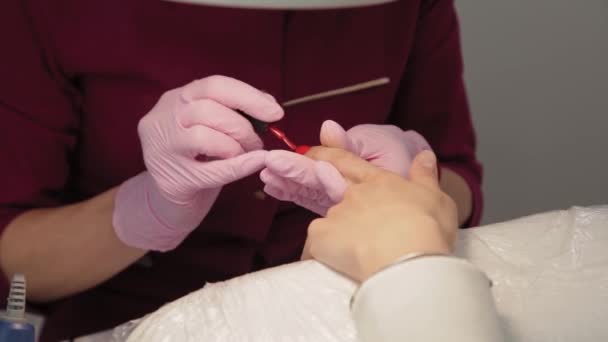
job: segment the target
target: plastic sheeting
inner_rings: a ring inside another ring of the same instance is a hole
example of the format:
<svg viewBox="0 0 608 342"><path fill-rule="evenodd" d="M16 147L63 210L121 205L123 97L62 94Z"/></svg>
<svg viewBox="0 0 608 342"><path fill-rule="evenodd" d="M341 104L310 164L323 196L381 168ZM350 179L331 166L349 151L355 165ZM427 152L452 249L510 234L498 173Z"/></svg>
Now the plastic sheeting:
<svg viewBox="0 0 608 342"><path fill-rule="evenodd" d="M502 318L503 324L512 341L575 341L579 342L596 341L608 341L608 222L608 205L588 208L573 208L569 210L536 215L464 232L458 246L456 254L467 258L487 273L494 283L493 291L498 311Z"/></svg>
<svg viewBox="0 0 608 342"><path fill-rule="evenodd" d="M608 206L604 206L546 213L498 224L462 231L455 254L467 258L487 273L494 283L493 291L499 313L511 341L547 341L608 341L608 325L605 317L608 313ZM308 261L283 266L247 275L224 282L209 285L161 308L138 323L120 327L115 332L114 341L121 341L132 331L127 342L183 341L356 341L356 332L350 317L349 302L355 286L351 281L314 261Z"/></svg>

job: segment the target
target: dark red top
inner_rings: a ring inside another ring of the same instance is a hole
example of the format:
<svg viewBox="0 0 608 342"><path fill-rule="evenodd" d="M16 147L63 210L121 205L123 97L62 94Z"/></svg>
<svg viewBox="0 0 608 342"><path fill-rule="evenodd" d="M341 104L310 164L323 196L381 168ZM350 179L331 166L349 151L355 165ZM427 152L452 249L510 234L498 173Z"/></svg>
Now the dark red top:
<svg viewBox="0 0 608 342"><path fill-rule="evenodd" d="M282 101L387 76L392 83L382 87L291 107L280 126L299 144L317 145L321 121L331 118L348 127L364 123L392 123L419 132L428 139L443 164L466 178L475 196L475 212L471 222L478 222L481 205L481 170L474 153L475 139L463 84L458 25L452 1L405 1L379 6L345 10L293 12L225 9L151 0L116 0L94 1L68 0L0 0L0 232L17 214L32 208L58 206L94 196L145 170L136 130L138 120L152 107L163 92L215 73L234 77L271 93ZM260 269L293 261L299 258L311 212L255 194L263 187L257 175L225 187L211 213L180 247L169 253L149 253L151 265L136 264L96 288L43 307L49 315L44 333L45 342L107 329L156 309L160 305L201 287L208 281L218 281ZM284 148L271 138L266 138L267 148Z"/></svg>

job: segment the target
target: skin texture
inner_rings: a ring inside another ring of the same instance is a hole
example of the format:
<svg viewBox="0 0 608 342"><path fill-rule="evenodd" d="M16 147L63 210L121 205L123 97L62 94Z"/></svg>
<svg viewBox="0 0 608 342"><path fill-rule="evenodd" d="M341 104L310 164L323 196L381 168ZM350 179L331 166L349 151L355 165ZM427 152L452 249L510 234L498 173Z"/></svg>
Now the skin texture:
<svg viewBox="0 0 608 342"><path fill-rule="evenodd" d="M143 256L146 251L127 246L117 238L112 225L112 216L116 187L87 201L58 208L30 210L19 216L10 223L0 240L0 260L2 268L8 275L18 272L26 274L28 285L28 300L42 302L54 300L88 289L106 280Z"/></svg>
<svg viewBox="0 0 608 342"><path fill-rule="evenodd" d="M422 252L450 254L458 229L456 204L440 187L437 178L436 156L430 151L421 152L413 162L408 179L377 167L344 150L332 148L316 147L309 152L309 156L317 161L316 170L321 178L330 178L336 176L330 170L335 167L350 183L341 202L329 210L326 217L313 221L309 227L308 236L303 254L303 259L314 258L358 281L363 281L381 269L405 254L416 252Z"/></svg>

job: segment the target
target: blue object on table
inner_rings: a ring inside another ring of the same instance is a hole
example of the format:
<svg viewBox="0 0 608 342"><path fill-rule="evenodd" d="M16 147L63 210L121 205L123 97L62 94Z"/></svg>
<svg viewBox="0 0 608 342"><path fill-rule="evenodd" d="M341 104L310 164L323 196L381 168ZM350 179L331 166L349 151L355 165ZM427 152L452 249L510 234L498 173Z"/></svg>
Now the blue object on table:
<svg viewBox="0 0 608 342"><path fill-rule="evenodd" d="M30 324L26 322L13 322L6 320L2 320L0 323L0 342L35 342L35 331L34 327Z"/></svg>
<svg viewBox="0 0 608 342"><path fill-rule="evenodd" d="M29 324L25 318L26 290L26 286L25 277L21 274L17 274L13 276L11 284L7 305L6 315L0 318L0 342L35 342L35 330L33 326Z"/></svg>

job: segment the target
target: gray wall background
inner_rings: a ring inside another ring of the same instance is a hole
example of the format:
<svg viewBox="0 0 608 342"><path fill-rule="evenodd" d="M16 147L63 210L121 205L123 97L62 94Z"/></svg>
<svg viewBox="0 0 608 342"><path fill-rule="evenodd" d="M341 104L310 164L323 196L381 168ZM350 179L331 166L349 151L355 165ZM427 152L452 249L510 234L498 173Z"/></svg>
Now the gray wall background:
<svg viewBox="0 0 608 342"><path fill-rule="evenodd" d="M573 1L569 0L457 0L466 68L465 75L472 112L478 135L478 154L485 167L485 188L486 202L484 224L547 210L565 208L574 205L608 204L608 0Z"/></svg>

